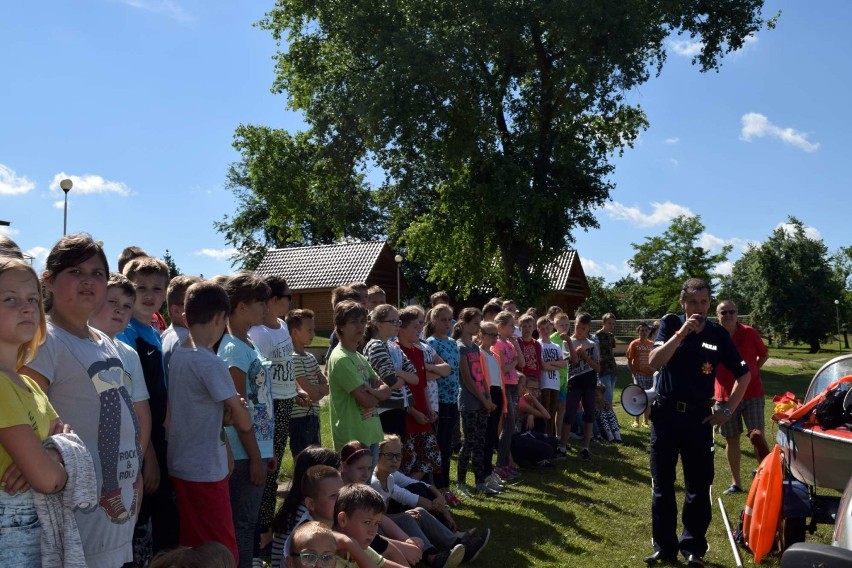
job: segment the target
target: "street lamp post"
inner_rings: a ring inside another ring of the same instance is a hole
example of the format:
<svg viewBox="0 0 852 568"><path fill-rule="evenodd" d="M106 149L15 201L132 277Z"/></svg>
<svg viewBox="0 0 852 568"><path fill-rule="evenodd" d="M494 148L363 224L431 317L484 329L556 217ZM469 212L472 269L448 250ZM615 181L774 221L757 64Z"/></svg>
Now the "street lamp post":
<svg viewBox="0 0 852 568"><path fill-rule="evenodd" d="M64 193L64 213L63 236L67 235L67 196L69 192L73 187L73 183L71 179L64 179L60 181L60 187Z"/></svg>
<svg viewBox="0 0 852 568"><path fill-rule="evenodd" d="M400 265L403 259L401 255L397 254L394 258L397 265L397 307L401 307L401 302L400 281Z"/></svg>
<svg viewBox="0 0 852 568"><path fill-rule="evenodd" d="M840 302L837 298L834 302L836 309L837 336L838 340L838 352L842 351L840 332L839 306Z"/></svg>

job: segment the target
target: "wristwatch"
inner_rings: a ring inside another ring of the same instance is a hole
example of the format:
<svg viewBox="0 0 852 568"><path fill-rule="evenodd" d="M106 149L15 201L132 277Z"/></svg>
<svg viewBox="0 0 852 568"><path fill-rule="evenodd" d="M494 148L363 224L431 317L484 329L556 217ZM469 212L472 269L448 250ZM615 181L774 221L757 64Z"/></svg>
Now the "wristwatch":
<svg viewBox="0 0 852 568"><path fill-rule="evenodd" d="M725 406L722 410L723 414L727 417L731 417L733 412L732 411L730 408L726 407Z"/></svg>

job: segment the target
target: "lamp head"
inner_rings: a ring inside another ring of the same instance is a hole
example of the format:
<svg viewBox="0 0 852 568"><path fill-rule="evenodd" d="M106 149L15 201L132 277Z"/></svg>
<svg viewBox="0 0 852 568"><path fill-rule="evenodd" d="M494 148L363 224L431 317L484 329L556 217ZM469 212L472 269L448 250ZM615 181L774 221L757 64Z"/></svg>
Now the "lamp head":
<svg viewBox="0 0 852 568"><path fill-rule="evenodd" d="M397 254L394 258L395 262L400 263L403 261L403 257L401 255Z"/></svg>
<svg viewBox="0 0 852 568"><path fill-rule="evenodd" d="M72 189L73 185L73 183L71 179L64 179L60 181L60 187L66 194Z"/></svg>

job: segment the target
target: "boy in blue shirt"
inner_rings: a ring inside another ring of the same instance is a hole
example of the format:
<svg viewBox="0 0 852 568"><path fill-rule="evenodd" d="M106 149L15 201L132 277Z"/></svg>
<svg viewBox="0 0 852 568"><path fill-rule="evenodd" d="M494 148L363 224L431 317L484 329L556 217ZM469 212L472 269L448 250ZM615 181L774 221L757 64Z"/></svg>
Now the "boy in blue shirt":
<svg viewBox="0 0 852 568"><path fill-rule="evenodd" d="M253 425L253 432L241 433L230 427L226 428L234 459L234 469L229 482L230 497L239 558L239 568L251 568L253 559L259 552L259 540L256 536L262 497L267 473L277 470L273 452L274 426L271 378L268 362L263 360L248 335L249 328L262 324L266 311L266 302L270 294L270 288L264 281L252 273L244 272L230 279L225 286L231 306L227 331L219 343L218 354L227 364L236 390L246 401Z"/></svg>
<svg viewBox="0 0 852 568"><path fill-rule="evenodd" d="M168 267L162 260L147 256L140 256L132 260L124 266L123 273L134 284L136 295L130 324L117 338L134 348L139 356L149 395L149 404L151 412L151 433L150 442L143 461L144 498L137 523L137 531L134 537L134 550L144 550L141 557L134 560L144 562L149 546L153 554L176 547L178 543L179 526L177 509L173 496L173 489L169 479L166 462L167 447L165 427L167 406L167 389L160 334L150 323L154 314L158 313L164 302L169 275ZM149 545L147 536L149 520L151 525L151 541Z"/></svg>

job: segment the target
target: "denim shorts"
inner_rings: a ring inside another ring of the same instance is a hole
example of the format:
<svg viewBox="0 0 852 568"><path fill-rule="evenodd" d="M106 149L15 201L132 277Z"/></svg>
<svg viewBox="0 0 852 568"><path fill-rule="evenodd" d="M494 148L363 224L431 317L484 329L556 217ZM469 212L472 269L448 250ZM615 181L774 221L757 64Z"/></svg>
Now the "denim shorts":
<svg viewBox="0 0 852 568"><path fill-rule="evenodd" d="M41 566L40 546L41 524L34 508L32 491L11 496L4 490L0 490L0 565L4 568L29 568Z"/></svg>

